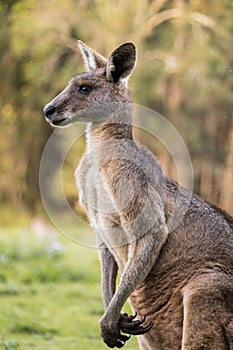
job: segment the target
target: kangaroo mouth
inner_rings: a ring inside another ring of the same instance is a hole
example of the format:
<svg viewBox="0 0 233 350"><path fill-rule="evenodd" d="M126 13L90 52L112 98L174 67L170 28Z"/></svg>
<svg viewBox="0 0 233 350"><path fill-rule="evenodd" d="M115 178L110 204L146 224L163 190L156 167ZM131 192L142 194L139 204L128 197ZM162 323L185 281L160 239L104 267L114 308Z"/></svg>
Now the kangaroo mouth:
<svg viewBox="0 0 233 350"><path fill-rule="evenodd" d="M51 122L51 126L52 125L56 127L58 126L63 127L67 125L68 120L65 118L61 118L61 119L54 121Z"/></svg>

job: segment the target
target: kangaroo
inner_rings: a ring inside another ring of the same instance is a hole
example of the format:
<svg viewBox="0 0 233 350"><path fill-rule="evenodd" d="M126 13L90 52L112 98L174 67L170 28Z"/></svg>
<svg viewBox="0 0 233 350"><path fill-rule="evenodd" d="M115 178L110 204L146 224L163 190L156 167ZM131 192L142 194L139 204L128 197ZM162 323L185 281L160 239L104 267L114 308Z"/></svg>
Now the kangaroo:
<svg viewBox="0 0 233 350"><path fill-rule="evenodd" d="M125 346L131 334L138 336L139 347L143 350L233 350L233 218L220 209L193 194L179 222L172 227L168 225L170 218L182 201L186 201L190 193L184 189L181 202L178 197L179 185L164 175L157 159L152 153L133 139L132 130L132 100L127 81L135 67L136 57L136 49L132 43L125 43L112 52L107 59L80 41L78 43L88 71L72 78L67 87L44 108L46 120L54 127L65 127L77 121L84 121L88 123L86 133L86 150L76 171L76 179L81 204L86 211L97 237L102 276L102 293L105 312L100 320L101 335L105 344L111 348ZM121 311L128 297L135 314L131 316ZM122 272L120 280L116 286L118 271Z"/></svg>

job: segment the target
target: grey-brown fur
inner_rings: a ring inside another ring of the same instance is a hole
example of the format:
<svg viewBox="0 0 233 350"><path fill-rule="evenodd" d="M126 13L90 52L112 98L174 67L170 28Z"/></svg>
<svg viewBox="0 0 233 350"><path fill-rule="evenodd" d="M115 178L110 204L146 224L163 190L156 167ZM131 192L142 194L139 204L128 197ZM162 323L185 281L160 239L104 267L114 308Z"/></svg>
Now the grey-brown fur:
<svg viewBox="0 0 233 350"><path fill-rule="evenodd" d="M108 60L80 42L78 43L89 71L73 78L67 87L52 101L45 108L46 119L53 125L62 127L79 120L90 122L87 129L87 149L76 172L76 177L81 201L97 234L102 272L102 289L105 312L100 321L101 334L105 343L110 347L122 347L128 339L123 333L137 335L141 350L233 350L233 219L227 214L193 194L189 203L190 193L183 191L180 197L177 184L164 176L157 160L147 149L133 142L131 120L131 99L127 84L127 79L135 66L135 47L129 43L123 45L113 52ZM183 202L188 204L179 225L173 218L174 228L168 227L169 220ZM137 315L137 319L120 312L128 297ZM117 269L121 269L121 280L116 289ZM80 91L82 85L91 87L90 91ZM147 320L141 319L146 314Z"/></svg>

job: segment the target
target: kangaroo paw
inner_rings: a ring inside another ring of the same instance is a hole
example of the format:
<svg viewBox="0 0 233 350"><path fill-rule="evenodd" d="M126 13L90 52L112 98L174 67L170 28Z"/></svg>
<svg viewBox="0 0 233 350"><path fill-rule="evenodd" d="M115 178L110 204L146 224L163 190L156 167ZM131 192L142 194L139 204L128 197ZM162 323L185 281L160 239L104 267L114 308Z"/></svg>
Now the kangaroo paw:
<svg viewBox="0 0 233 350"><path fill-rule="evenodd" d="M127 334L136 335L140 335L144 334L150 330L152 328L153 324L152 322L145 326L141 325L145 322L146 318L146 316L139 320L135 320L135 319L137 315L136 313L134 316L129 316L126 314L121 314L120 319L118 325L121 331Z"/></svg>

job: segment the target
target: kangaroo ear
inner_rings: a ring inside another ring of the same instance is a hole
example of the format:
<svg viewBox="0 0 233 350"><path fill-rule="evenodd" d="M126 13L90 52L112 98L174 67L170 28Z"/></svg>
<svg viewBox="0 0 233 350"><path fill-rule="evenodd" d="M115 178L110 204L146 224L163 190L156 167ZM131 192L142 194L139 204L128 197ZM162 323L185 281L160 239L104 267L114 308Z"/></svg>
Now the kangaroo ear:
<svg viewBox="0 0 233 350"><path fill-rule="evenodd" d="M86 45L81 41L79 39L78 44L78 46L82 54L86 66L88 70L94 70L98 68L106 67L107 61L104 57Z"/></svg>
<svg viewBox="0 0 233 350"><path fill-rule="evenodd" d="M133 43L125 43L112 52L108 60L107 67L107 78L111 80L115 83L117 83L120 79L124 79L129 77L133 70L135 66L136 58L136 49Z"/></svg>

